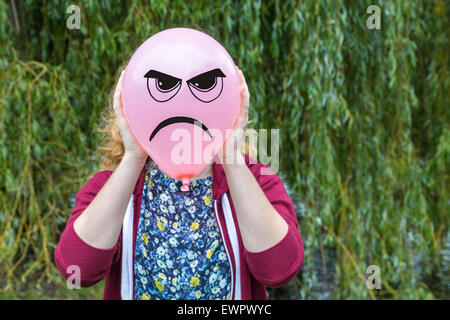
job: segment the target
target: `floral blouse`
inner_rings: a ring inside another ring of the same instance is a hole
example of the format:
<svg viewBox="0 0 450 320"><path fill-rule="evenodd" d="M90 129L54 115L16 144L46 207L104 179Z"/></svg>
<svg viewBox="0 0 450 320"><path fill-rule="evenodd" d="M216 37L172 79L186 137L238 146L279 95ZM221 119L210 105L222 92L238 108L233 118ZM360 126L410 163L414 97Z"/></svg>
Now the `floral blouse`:
<svg viewBox="0 0 450 320"><path fill-rule="evenodd" d="M231 268L214 214L212 195L212 176L193 181L190 186L190 190L186 192L180 191L181 181L172 179L156 168L150 169L150 162L147 162L147 172L143 189L143 195L136 239L134 271L135 275L135 299L141 300L150 299L200 299L204 300L223 299L230 299L231 293Z"/></svg>

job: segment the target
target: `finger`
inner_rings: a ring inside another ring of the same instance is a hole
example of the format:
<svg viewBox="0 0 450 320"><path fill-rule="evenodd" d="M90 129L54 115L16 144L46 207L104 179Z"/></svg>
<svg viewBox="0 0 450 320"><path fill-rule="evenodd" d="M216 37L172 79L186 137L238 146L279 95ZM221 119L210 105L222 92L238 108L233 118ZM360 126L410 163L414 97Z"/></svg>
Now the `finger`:
<svg viewBox="0 0 450 320"><path fill-rule="evenodd" d="M239 117L239 121L241 122L241 125L245 125L248 121L249 109L249 105L248 101L243 101L241 105L241 109Z"/></svg>
<svg viewBox="0 0 450 320"><path fill-rule="evenodd" d="M123 79L124 71L122 71L120 76L116 85L115 92L116 92L120 91L118 90L122 88Z"/></svg>
<svg viewBox="0 0 450 320"><path fill-rule="evenodd" d="M124 71L122 71L117 84L116 87L114 95L114 108L119 108L119 110L122 106L122 88Z"/></svg>
<svg viewBox="0 0 450 320"><path fill-rule="evenodd" d="M241 70L239 69L238 68L238 73L240 81L241 87L243 87L245 83L245 79Z"/></svg>
<svg viewBox="0 0 450 320"><path fill-rule="evenodd" d="M124 69L121 73L121 74L118 81L118 85L121 89L123 85L124 71L125 73Z"/></svg>
<svg viewBox="0 0 450 320"><path fill-rule="evenodd" d="M249 109L249 103L245 103L244 106L244 108L242 108L242 115L245 119L246 118L248 117Z"/></svg>
<svg viewBox="0 0 450 320"><path fill-rule="evenodd" d="M247 84L244 76L241 70L238 71L241 82L240 92L242 97L245 99L249 99L249 93Z"/></svg>
<svg viewBox="0 0 450 320"><path fill-rule="evenodd" d="M246 79L245 78L242 71L239 68L238 71L241 83L241 86L246 87L247 87Z"/></svg>

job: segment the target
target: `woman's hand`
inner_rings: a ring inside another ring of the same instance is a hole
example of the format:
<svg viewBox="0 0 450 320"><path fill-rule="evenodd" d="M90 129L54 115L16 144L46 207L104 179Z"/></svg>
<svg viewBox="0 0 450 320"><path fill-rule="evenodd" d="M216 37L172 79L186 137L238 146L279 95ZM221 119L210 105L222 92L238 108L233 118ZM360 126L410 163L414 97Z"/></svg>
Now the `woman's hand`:
<svg viewBox="0 0 450 320"><path fill-rule="evenodd" d="M138 178L147 158L146 152L140 147L132 134L124 114L122 99L122 92L123 72L122 72L115 90L113 106L115 113L118 126L124 144L125 152L120 163L89 205L78 217L74 223L74 228L79 237L87 243L94 247L104 249L111 249L116 245L121 231L123 219L132 193L135 188Z"/></svg>
<svg viewBox="0 0 450 320"><path fill-rule="evenodd" d="M248 121L249 101L249 96L248 88L241 70L237 69L241 80L241 111L234 127L234 131L230 136L224 146L225 156L223 156L223 152L218 154L222 159L223 167L236 213L244 246L248 252L258 252L266 250L281 241L288 231L288 224L284 219L275 209L270 202L253 174L245 164L244 157L240 150L240 146L245 133L244 129L247 125ZM233 157L237 154L237 158Z"/></svg>
<svg viewBox="0 0 450 320"><path fill-rule="evenodd" d="M232 164L238 161L243 164L244 163L242 154L240 150L240 146L245 133L245 129L248 123L249 107L249 100L250 96L246 82L243 74L241 70L236 67L240 78L241 85L240 89L241 101L241 106L240 113L236 122L233 128L233 132L228 138L223 148L219 151L217 155L221 163L226 164Z"/></svg>
<svg viewBox="0 0 450 320"><path fill-rule="evenodd" d="M117 84L114 95L114 101L113 106L115 113L120 132L123 142L125 150L124 157L128 157L133 158L137 160L141 160L145 161L147 157L146 153L138 143L132 133L128 123L127 123L124 112L124 108L122 98L122 94L124 70L121 75Z"/></svg>

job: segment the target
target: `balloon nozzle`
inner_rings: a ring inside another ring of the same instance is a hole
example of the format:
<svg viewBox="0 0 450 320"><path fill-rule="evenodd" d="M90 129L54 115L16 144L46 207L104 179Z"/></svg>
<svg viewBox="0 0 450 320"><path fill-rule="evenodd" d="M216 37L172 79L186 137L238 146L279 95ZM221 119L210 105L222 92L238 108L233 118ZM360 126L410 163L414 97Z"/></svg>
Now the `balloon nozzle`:
<svg viewBox="0 0 450 320"><path fill-rule="evenodd" d="M181 181L182 179L182 184L183 184L180 189L180 190L185 192L190 190L189 189L190 179L188 178L182 178Z"/></svg>

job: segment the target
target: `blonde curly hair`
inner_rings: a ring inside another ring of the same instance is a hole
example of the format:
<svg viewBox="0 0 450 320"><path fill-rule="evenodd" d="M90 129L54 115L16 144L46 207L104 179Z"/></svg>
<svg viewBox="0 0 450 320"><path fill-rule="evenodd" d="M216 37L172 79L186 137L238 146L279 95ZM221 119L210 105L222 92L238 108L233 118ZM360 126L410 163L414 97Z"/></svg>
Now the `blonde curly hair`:
<svg viewBox="0 0 450 320"><path fill-rule="evenodd" d="M100 124L97 128L97 131L100 135L100 145L98 150L101 154L101 158L100 170L114 170L119 164L124 154L125 150L116 118L113 106L114 99L115 85L114 85L109 95L108 103L107 104L101 115ZM240 148L243 153L250 155L256 155L256 147L247 142L246 139L243 139ZM120 67L116 78L118 79L121 72L125 69L126 63ZM248 129L248 125L245 128L246 131Z"/></svg>

